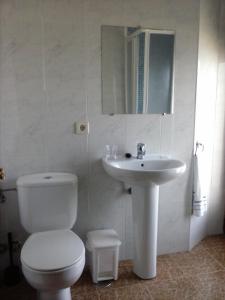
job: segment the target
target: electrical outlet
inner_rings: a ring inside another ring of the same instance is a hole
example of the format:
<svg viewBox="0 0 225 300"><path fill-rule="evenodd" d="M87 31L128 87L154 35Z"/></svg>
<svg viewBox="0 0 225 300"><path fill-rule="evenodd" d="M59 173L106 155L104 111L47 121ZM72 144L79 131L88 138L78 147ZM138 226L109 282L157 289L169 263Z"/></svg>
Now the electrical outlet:
<svg viewBox="0 0 225 300"><path fill-rule="evenodd" d="M75 122L74 127L74 133L80 135L88 135L89 133L89 122L87 121L78 121L80 122Z"/></svg>

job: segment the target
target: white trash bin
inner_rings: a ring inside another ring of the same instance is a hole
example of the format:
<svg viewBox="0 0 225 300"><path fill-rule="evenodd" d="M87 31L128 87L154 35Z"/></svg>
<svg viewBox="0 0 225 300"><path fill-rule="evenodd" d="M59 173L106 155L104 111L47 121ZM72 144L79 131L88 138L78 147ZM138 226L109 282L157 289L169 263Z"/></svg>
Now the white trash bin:
<svg viewBox="0 0 225 300"><path fill-rule="evenodd" d="M117 233L112 229L102 230L91 231L87 233L87 238L86 247L91 255L91 265L92 279L94 283L98 283L100 281L109 280L113 279L117 281L118 275L119 249L121 242L118 237Z"/></svg>

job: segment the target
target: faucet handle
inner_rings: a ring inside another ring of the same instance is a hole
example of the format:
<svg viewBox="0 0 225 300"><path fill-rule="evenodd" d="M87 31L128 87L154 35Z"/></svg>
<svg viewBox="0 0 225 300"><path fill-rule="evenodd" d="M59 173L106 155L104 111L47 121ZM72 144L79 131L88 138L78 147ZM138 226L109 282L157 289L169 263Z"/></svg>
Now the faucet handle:
<svg viewBox="0 0 225 300"><path fill-rule="evenodd" d="M0 180L4 180L5 178L5 172L3 168L0 168Z"/></svg>

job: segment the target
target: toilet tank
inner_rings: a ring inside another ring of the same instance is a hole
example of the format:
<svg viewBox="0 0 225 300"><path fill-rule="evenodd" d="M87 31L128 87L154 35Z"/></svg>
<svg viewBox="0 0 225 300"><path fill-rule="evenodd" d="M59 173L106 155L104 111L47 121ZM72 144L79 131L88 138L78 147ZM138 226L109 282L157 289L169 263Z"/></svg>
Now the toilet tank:
<svg viewBox="0 0 225 300"><path fill-rule="evenodd" d="M63 229L71 229L76 221L77 213L77 175L66 173L42 173L40 174L34 174L23 176L18 178L17 183L19 210L21 222L25 230L30 233L52 230Z"/></svg>

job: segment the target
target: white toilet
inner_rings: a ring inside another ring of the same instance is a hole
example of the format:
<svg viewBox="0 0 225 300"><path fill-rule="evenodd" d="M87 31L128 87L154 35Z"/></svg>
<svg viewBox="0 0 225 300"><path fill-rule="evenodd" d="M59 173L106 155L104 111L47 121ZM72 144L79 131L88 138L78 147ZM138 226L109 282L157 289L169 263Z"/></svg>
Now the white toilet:
<svg viewBox="0 0 225 300"><path fill-rule="evenodd" d="M21 255L21 260L23 273L30 285L37 289L41 300L71 300L71 293L70 288L79 278L82 273L85 263L85 248L83 242L75 233L70 230L76 221L77 213L77 178L75 175L66 173L44 173L22 176L17 180L17 184L19 207L21 222L25 230L31 234L22 248Z"/></svg>

